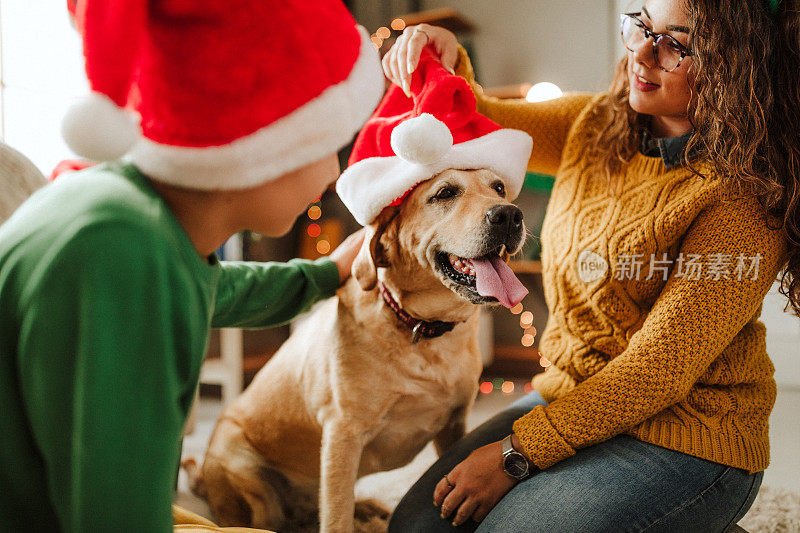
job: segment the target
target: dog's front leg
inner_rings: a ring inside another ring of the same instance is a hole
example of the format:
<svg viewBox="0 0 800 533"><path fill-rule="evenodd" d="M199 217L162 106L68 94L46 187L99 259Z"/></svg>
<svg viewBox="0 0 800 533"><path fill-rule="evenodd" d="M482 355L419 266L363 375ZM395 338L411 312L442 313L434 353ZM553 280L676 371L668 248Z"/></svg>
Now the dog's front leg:
<svg viewBox="0 0 800 533"><path fill-rule="evenodd" d="M363 432L359 431L353 421L332 420L325 423L323 427L321 457L320 523L320 533L349 533L353 532L354 510L354 489L363 447Z"/></svg>
<svg viewBox="0 0 800 533"><path fill-rule="evenodd" d="M463 406L455 409L452 413L447 423L434 437L434 445L438 456L441 456L448 448L465 435L466 419L467 408Z"/></svg>

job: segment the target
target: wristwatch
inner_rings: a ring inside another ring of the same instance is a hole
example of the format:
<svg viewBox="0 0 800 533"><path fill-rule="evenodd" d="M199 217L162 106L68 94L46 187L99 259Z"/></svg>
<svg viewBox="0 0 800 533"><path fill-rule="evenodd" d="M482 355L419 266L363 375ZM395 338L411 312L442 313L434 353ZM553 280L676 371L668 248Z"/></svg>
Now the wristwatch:
<svg viewBox="0 0 800 533"><path fill-rule="evenodd" d="M511 440L512 435L508 435L502 442L503 468L505 473L511 477L520 481L525 479L532 475L537 468L529 463L525 457L519 452L514 449Z"/></svg>

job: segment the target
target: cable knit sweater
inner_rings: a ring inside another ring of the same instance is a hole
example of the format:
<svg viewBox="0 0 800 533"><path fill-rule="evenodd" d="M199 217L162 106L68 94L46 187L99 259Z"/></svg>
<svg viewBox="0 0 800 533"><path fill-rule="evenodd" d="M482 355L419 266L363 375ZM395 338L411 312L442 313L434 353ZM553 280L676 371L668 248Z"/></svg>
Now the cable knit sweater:
<svg viewBox="0 0 800 533"><path fill-rule="evenodd" d="M593 172L584 154L594 123L592 112L600 97L578 93L542 103L489 98L476 86L468 57L462 48L457 72L469 80L478 97L478 110L505 127L527 131L535 142L529 169L557 176L542 228L542 273L549 319L540 340L540 351L553 364L534 379L534 386L550 404L536 408L515 422L513 429L536 466L544 469L575 454L577 450L622 434L705 459L754 472L765 469L769 461L768 418L776 396L774 368L766 352L764 325L758 321L763 299L785 262L786 245L781 233L770 229L755 199L734 194L730 181L714 176L709 167L696 162L706 179L681 166L667 170L661 158L637 154L623 170L621 191L615 197L604 178Z"/></svg>

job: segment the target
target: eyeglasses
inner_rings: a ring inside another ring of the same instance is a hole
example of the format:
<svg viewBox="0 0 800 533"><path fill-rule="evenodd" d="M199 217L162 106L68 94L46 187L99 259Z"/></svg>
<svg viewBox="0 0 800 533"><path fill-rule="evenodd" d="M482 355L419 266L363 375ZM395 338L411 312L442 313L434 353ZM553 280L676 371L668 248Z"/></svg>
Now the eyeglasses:
<svg viewBox="0 0 800 533"><path fill-rule="evenodd" d="M620 14L622 41L626 48L632 52L648 40L653 38L653 51L655 59L660 69L667 72L671 72L678 68L681 62L685 57L693 55L684 45L668 34L661 34L651 31L639 17L642 13L635 13Z"/></svg>

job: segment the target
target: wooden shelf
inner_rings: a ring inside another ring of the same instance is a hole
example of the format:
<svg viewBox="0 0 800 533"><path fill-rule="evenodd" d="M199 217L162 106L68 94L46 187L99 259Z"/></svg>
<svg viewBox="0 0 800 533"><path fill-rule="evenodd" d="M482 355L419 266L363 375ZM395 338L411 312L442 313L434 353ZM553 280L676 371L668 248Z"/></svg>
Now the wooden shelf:
<svg viewBox="0 0 800 533"><path fill-rule="evenodd" d="M494 348L494 358L491 364L483 369L483 376L496 376L529 379L534 375L544 370L539 363L540 355L539 351L533 347L526 348L520 345L506 345L496 344Z"/></svg>
<svg viewBox="0 0 800 533"><path fill-rule="evenodd" d="M542 271L542 266L540 261L528 260L513 260L508 263L514 273L521 274L540 274Z"/></svg>
<svg viewBox="0 0 800 533"><path fill-rule="evenodd" d="M416 25L424 23L445 28L456 34L473 32L476 28L471 22L464 17L456 10L448 7L438 8L402 15L398 17L404 21L406 26Z"/></svg>
<svg viewBox="0 0 800 533"><path fill-rule="evenodd" d="M527 83L522 83L509 85L488 87L484 87L484 93L485 95L503 99L514 99L525 98L528 92L531 88L533 84L525 82Z"/></svg>
<svg viewBox="0 0 800 533"><path fill-rule="evenodd" d="M508 345L496 344L494 350L495 358L510 359L539 362L541 355L537 348L533 347L525 347L521 345Z"/></svg>

